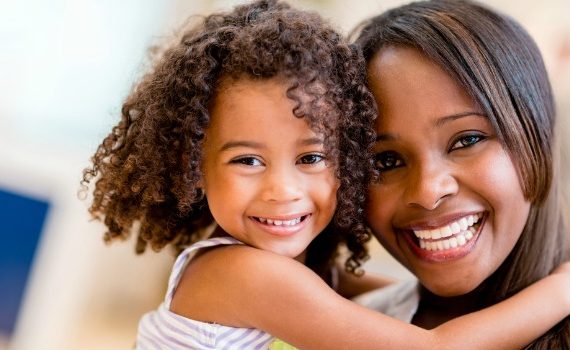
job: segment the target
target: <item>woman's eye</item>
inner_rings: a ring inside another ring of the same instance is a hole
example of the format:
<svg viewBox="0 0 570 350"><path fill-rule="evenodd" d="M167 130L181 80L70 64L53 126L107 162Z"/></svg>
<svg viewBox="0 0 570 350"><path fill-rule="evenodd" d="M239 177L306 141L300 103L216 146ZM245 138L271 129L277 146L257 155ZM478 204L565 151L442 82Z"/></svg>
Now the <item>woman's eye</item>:
<svg viewBox="0 0 570 350"><path fill-rule="evenodd" d="M403 161L397 153L389 151L377 153L374 161L376 169L382 172L391 170L400 167L404 165Z"/></svg>
<svg viewBox="0 0 570 350"><path fill-rule="evenodd" d="M477 143L481 141L485 138L483 135L477 134L468 134L470 135L465 135L456 140L454 144L451 146L450 151L451 151L472 146Z"/></svg>
<svg viewBox="0 0 570 350"><path fill-rule="evenodd" d="M309 165L318 163L325 160L325 156L321 154L308 154L299 158L297 162L298 164L302 164Z"/></svg>
<svg viewBox="0 0 570 350"><path fill-rule="evenodd" d="M241 158L237 158L230 161L231 164L240 164L248 166L262 166L263 164L260 160L254 157L239 157Z"/></svg>

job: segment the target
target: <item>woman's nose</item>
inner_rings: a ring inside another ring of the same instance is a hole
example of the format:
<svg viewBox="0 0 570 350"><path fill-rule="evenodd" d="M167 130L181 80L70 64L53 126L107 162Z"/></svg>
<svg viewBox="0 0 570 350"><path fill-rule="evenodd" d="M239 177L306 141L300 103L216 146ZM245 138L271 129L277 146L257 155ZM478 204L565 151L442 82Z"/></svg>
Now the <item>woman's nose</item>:
<svg viewBox="0 0 570 350"><path fill-rule="evenodd" d="M458 183L451 170L445 165L440 162L419 166L410 174L411 178L407 185L405 193L406 204L412 206L418 206L428 210L432 210L437 208L442 203L445 198L455 195L458 191Z"/></svg>

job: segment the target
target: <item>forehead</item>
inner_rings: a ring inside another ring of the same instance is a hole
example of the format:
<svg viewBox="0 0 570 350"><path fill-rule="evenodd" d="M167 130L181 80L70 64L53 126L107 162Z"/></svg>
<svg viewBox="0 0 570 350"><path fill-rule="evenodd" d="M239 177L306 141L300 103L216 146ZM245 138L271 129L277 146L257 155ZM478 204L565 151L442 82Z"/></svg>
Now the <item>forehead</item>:
<svg viewBox="0 0 570 350"><path fill-rule="evenodd" d="M323 126L336 125L340 108L330 96L325 85L318 80L302 85L294 78L287 78L280 76L259 79L245 75L225 76L220 79L213 99L210 105L210 112L219 111L221 107L228 111L238 108L241 110L261 113L260 109L266 108L265 116L270 114L267 109L270 105L278 106L283 113L287 108L292 118L300 119L306 122L311 128L319 133L324 130Z"/></svg>
<svg viewBox="0 0 570 350"><path fill-rule="evenodd" d="M368 67L368 82L380 109L380 116L377 122L378 126L386 127L390 125L402 123L409 123L410 119L417 121L428 119L434 119L480 109L464 88L443 69L415 48L396 46L390 46L382 49L370 60Z"/></svg>
<svg viewBox="0 0 570 350"><path fill-rule="evenodd" d="M210 138L215 137L226 138L239 137L258 138L266 136L268 130L278 128L283 133L302 133L306 130L310 131L305 118L299 118L294 115L295 102L287 96L287 85L282 81L275 79L254 80L250 79L228 80L220 85L215 98L210 107L211 120L207 132ZM275 137L279 136L276 132Z"/></svg>

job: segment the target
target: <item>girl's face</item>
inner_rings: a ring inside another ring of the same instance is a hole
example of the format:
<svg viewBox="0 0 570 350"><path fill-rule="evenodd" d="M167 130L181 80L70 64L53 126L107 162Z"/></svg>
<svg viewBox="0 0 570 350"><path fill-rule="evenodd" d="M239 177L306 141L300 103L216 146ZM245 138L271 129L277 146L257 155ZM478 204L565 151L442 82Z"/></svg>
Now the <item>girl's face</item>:
<svg viewBox="0 0 570 350"><path fill-rule="evenodd" d="M367 207L369 226L389 252L418 277L422 284L434 293L443 296L461 295L471 291L484 281L501 265L513 248L522 232L528 216L530 205L523 195L516 169L484 113L460 86L442 69L415 49L400 47L388 47L381 50L369 63L369 83L381 110L377 124L378 137L375 147L375 163L381 174L380 182L371 185L369 202Z"/></svg>
<svg viewBox="0 0 570 350"><path fill-rule="evenodd" d="M292 112L294 104L286 95L286 85L277 79L255 81L246 79L224 82L211 108L211 124L207 130L204 144L203 173L203 185L211 212L219 226L230 235L249 245L293 258L301 255L309 244L329 223L335 210L338 185L333 169L326 164L322 137L311 130L304 119L295 117Z"/></svg>

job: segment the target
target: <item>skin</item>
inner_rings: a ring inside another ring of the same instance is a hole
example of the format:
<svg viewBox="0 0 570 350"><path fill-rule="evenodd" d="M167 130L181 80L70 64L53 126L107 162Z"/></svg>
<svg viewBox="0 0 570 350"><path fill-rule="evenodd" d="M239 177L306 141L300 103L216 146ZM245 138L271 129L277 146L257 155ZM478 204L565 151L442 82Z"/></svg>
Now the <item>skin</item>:
<svg viewBox="0 0 570 350"><path fill-rule="evenodd" d="M191 319L230 326L261 329L301 349L441 349L520 348L566 315L570 309L570 298L565 291L570 281L567 273L549 276L504 302L479 312L459 318L430 331L391 318L353 303L333 291L311 270L293 258L302 254L310 242L328 223L334 211L337 182L322 153L322 140L310 130L305 121L292 116L292 102L285 96L286 86L277 79L259 81L239 80L223 85L211 111L212 123L206 135L202 185L205 190L210 208L220 227L217 234L229 234L248 244L219 247L201 252L189 262L176 289L170 308L172 312ZM292 227L267 227L254 218L288 219L308 216ZM541 322L525 322L531 315ZM551 302L539 303L546 298ZM500 324L506 327L491 327Z"/></svg>
<svg viewBox="0 0 570 350"><path fill-rule="evenodd" d="M468 312L471 299L477 297L477 288L502 264L520 237L528 216L530 203L525 200L515 166L498 139L489 121L462 87L442 69L415 49L404 47L386 47L379 51L369 63L369 80L372 91L379 104L380 114L377 124L378 139L375 146L376 164L381 171L381 180L371 186L368 207L368 220L372 231L392 255L411 271L428 291L438 296L455 297L438 305L451 305L460 313ZM473 237L463 246L441 250L422 249L412 230L424 230L442 227L469 215L481 215Z"/></svg>
<svg viewBox="0 0 570 350"><path fill-rule="evenodd" d="M203 185L211 213L221 228L239 240L251 246L294 258L304 253L306 247L327 225L334 214L338 184L331 167L327 165L326 156L323 152L323 139L312 131L304 119L295 117L292 112L294 105L285 95L285 85L278 80L255 81L243 79L236 82L230 81L222 85L211 110L212 123L207 130L204 144ZM268 224L267 218L280 224Z"/></svg>

